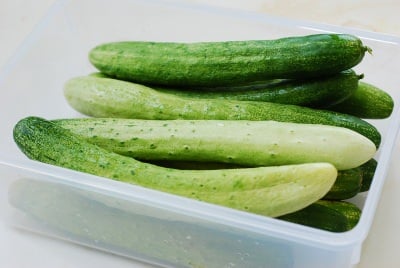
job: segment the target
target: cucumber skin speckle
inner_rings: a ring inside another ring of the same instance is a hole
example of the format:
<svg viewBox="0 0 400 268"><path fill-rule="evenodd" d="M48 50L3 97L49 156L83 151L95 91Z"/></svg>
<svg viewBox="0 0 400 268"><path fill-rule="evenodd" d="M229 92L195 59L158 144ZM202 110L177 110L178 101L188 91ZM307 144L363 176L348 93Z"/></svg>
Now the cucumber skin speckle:
<svg viewBox="0 0 400 268"><path fill-rule="evenodd" d="M227 163L250 167L308 163L313 162L328 162L332 164L339 170L354 168L364 163L374 156L376 151L375 145L367 138L351 130L332 126L268 121L226 120L156 120L122 119L82 118L62 119L51 121L59 126L69 130L84 140L119 154L146 161L155 161L159 160L178 161L215 162ZM170 129L163 127L168 123ZM92 134L96 134L96 139L92 138ZM192 132L193 126L198 131ZM132 136L138 139L132 140ZM173 137L169 134L174 133Z"/></svg>

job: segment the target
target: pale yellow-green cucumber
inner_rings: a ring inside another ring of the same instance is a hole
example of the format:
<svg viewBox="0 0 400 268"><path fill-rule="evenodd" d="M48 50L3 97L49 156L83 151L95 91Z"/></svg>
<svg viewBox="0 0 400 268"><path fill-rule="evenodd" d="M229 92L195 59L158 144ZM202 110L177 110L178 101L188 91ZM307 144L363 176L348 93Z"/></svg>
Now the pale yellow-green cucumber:
<svg viewBox="0 0 400 268"><path fill-rule="evenodd" d="M106 118L76 118L74 119L63 119L53 121L58 125L71 131L75 134L89 142L120 154L143 160L173 160L230 163L245 166L269 166L295 164L315 162L329 162L340 170L355 168L366 162L374 156L376 151L375 145L367 138L356 132L345 128L325 125L292 123L271 121L223 120L153 120Z"/></svg>

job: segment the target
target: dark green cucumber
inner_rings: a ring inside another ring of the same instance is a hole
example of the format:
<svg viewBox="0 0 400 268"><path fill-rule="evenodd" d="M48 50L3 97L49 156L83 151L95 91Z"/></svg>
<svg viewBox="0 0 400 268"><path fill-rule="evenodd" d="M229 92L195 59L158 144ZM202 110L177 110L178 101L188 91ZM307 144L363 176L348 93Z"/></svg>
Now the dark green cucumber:
<svg viewBox="0 0 400 268"><path fill-rule="evenodd" d="M365 52L369 50L357 36L344 34L315 34L315 35L287 37L273 40L255 40L237 41L184 43L168 42L129 41L100 44L92 49L89 54L89 60L100 71L113 77L145 84L153 84L175 86L209 86L233 84L279 78L299 78L314 77L333 74L349 69L356 65L363 59Z"/></svg>
<svg viewBox="0 0 400 268"><path fill-rule="evenodd" d="M358 75L352 70L347 70L336 74L322 77L306 79L278 79L236 86L197 88L191 89L183 88L159 87L152 87L157 90L168 93L172 93L179 96L194 98L223 99L249 101L263 101L312 107L326 107L343 101L352 95L358 86L358 82L364 75ZM112 78L102 73L92 73L91 76L107 78Z"/></svg>
<svg viewBox="0 0 400 268"><path fill-rule="evenodd" d="M348 199L354 197L357 193L368 191L372 182L375 172L377 165L377 161L373 158L372 158L366 162L358 167L346 170L342 170L338 171L338 175L337 179L332 187L329 192L325 195L323 199L336 200L341 200Z"/></svg>
<svg viewBox="0 0 400 268"><path fill-rule="evenodd" d="M345 128L323 125L293 123L270 121L226 120L153 120L110 118L76 118L74 119L63 119L53 121L58 125L69 130L79 137L108 150L120 154L143 160L185 160L190 161L231 163L250 167L295 164L315 162L328 162L334 165L339 170L357 167L372 158L376 152L375 145L367 138L354 131Z"/></svg>
<svg viewBox="0 0 400 268"><path fill-rule="evenodd" d="M285 122L330 125L348 128L357 132L370 139L378 147L381 140L381 136L378 130L371 124L359 118L349 115L328 111L299 106L267 102L208 99L199 99L182 97L157 91L148 87L115 79L86 76L71 79L65 84L64 92L66 99L73 108L86 115L97 117L112 117L146 119L191 119L242 120L263 121L268 120Z"/></svg>
<svg viewBox="0 0 400 268"><path fill-rule="evenodd" d="M378 162L374 159L373 158L371 159L361 166L363 177L361 186L360 191L360 192L364 192L369 190L374 177L375 172Z"/></svg>
<svg viewBox="0 0 400 268"><path fill-rule="evenodd" d="M355 205L349 202L343 201L337 201L319 200L313 204L299 211L279 217L280 219L316 228L333 232L344 232L353 229L357 224L361 216L361 210Z"/></svg>
<svg viewBox="0 0 400 268"><path fill-rule="evenodd" d="M357 90L348 98L343 101L333 105L326 107L330 110L353 115L361 118L370 119L382 119L386 118L390 116L393 110L394 106L394 102L390 94L383 90L371 84L364 82L360 81Z"/></svg>
<svg viewBox="0 0 400 268"><path fill-rule="evenodd" d="M113 153L80 139L69 131L56 125L50 121L36 117L28 117L20 120L15 126L13 134L14 140L22 152L30 159L112 179L207 202L253 213L274 217L289 213L305 207L319 199L329 191L337 176L337 169L329 163L319 163L239 169L213 170L179 170L160 167L138 161L132 158Z"/></svg>
<svg viewBox="0 0 400 268"><path fill-rule="evenodd" d="M363 173L361 167L357 167L351 169L343 170L339 170L337 179L335 183L327 194L322 198L328 200L343 200L351 198L358 194L360 191L363 178Z"/></svg>
<svg viewBox="0 0 400 268"><path fill-rule="evenodd" d="M182 89L162 88L158 87L154 89L168 93L172 93L180 96L189 97L213 99L223 99L247 101L263 101L286 104L291 104L310 107L321 107L342 102L353 94L358 86L358 82L361 77L351 70L347 70L337 74L307 80L303 79L260 82L260 83L234 87L207 88L190 90Z"/></svg>

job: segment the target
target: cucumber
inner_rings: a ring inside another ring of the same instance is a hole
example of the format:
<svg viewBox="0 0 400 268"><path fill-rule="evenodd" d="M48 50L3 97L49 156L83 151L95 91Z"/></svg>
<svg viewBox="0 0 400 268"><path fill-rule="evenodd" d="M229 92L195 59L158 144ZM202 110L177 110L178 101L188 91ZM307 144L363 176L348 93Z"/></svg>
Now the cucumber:
<svg viewBox="0 0 400 268"><path fill-rule="evenodd" d="M351 96L358 87L358 81L364 76L356 74L353 70L348 70L334 75L317 78L289 80L267 81L254 84L233 87L218 87L189 90L181 89L175 89L164 87L163 88L157 87L156 90L181 96L188 97L215 99L225 99L247 101L263 101L286 104L290 104L311 107L321 107L329 105L333 105L342 102Z"/></svg>
<svg viewBox="0 0 400 268"><path fill-rule="evenodd" d="M101 44L90 50L89 57L90 62L100 71L110 76L139 83L175 86L209 86L233 84L279 78L299 78L314 77L332 74L349 69L361 62L366 52L370 50L357 36L343 34L315 34L315 35L287 37L273 40L257 40L183 43L175 42L127 41Z"/></svg>
<svg viewBox="0 0 400 268"><path fill-rule="evenodd" d="M360 191L363 178L363 173L361 167L357 167L350 169L344 170L340 170L338 173L337 179L334 184L330 190L322 199L329 200L343 200L351 198L357 195Z"/></svg>
<svg viewBox="0 0 400 268"><path fill-rule="evenodd" d="M361 210L355 205L346 201L336 201L320 200L299 211L279 217L279 219L316 228L333 232L345 232L354 228L357 224L361 216Z"/></svg>
<svg viewBox="0 0 400 268"><path fill-rule="evenodd" d="M394 102L390 94L372 84L361 81L360 80L357 90L348 98L342 101L332 105L328 105L327 109L339 112L353 115L361 118L370 119L383 119L389 117L392 113L394 106Z"/></svg>
<svg viewBox="0 0 400 268"><path fill-rule="evenodd" d="M377 166L377 162L373 157L366 162L358 167L346 170L340 170L338 173L337 179L332 187L329 192L325 195L323 199L334 200L341 200L348 199L354 197L357 193L368 191L372 182L375 172Z"/></svg>
<svg viewBox="0 0 400 268"><path fill-rule="evenodd" d="M62 119L53 121L58 125L71 131L82 139L116 153L143 160L174 160L230 163L245 166L269 166L318 162L328 162L334 165L339 170L357 167L375 156L376 146L368 139L354 131L345 128L323 125L291 123L271 121L223 120L153 120L106 118L82 118L80 119Z"/></svg>
<svg viewBox="0 0 400 268"><path fill-rule="evenodd" d="M373 158L371 159L361 166L362 173L362 177L363 177L361 185L360 192L364 192L369 190L370 187L374 177L375 172L378 162L374 159Z"/></svg>
<svg viewBox="0 0 400 268"><path fill-rule="evenodd" d="M381 136L378 130L371 124L359 118L344 114L294 105L281 104L268 102L225 100L198 99L181 97L157 91L145 86L115 79L85 76L72 78L66 82L64 89L64 95L71 107L83 114L96 117L110 117L165 120L178 119L250 120L255 121L273 120L273 121L330 125L348 128L357 132L368 138L378 147L381 140Z"/></svg>
<svg viewBox="0 0 400 268"><path fill-rule="evenodd" d="M370 165L370 160L368 162L358 167L350 169L344 170L339 170L335 182L329 191L322 199L327 200L342 200L349 199L355 196L359 193L368 190L370 184L368 184L365 182L362 184L363 180L370 182L370 176L363 171ZM217 169L240 168L244 168L243 166L225 163L217 162L209 162L187 161L158 160L153 160L151 161L143 161L145 162L160 166L179 169L196 169L200 170L209 169ZM362 189L362 185L364 186L366 190ZM366 188L366 183L368 185Z"/></svg>
<svg viewBox="0 0 400 268"><path fill-rule="evenodd" d="M13 133L14 141L23 153L30 159L108 178L194 199L249 212L274 217L280 216L301 209L316 201L327 193L335 181L338 172L335 167L328 163L316 163L240 169L212 170L179 170L160 167L138 161L132 158L113 153L78 138L68 130L58 126L50 121L36 117L27 117L22 119L15 125Z"/></svg>
<svg viewBox="0 0 400 268"><path fill-rule="evenodd" d="M286 104L290 104L311 107L324 107L333 105L341 102L350 97L358 87L358 81L363 78L363 75L358 75L351 69L329 76L306 79L278 79L253 83L249 83L245 85L219 87L195 88L186 89L186 88L159 87L149 86L159 91L174 94L180 96L193 98L224 99L248 101L263 101ZM97 77L112 78L104 74L97 72L89 75Z"/></svg>

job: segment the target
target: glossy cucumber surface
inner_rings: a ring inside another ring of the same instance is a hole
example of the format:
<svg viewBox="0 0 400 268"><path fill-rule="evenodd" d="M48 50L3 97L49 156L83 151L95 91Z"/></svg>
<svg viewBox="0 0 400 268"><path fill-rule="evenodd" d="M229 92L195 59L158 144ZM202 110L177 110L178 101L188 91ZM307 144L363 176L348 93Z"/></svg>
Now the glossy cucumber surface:
<svg viewBox="0 0 400 268"><path fill-rule="evenodd" d="M257 40L183 43L171 42L129 41L104 43L93 48L89 54L89 60L97 69L106 74L117 78L147 84L178 86L206 86L225 85L279 78L299 78L314 77L333 74L349 69L356 65L363 59L365 52L369 50L358 37L346 34L316 34L304 36L294 36L271 40Z"/></svg>

